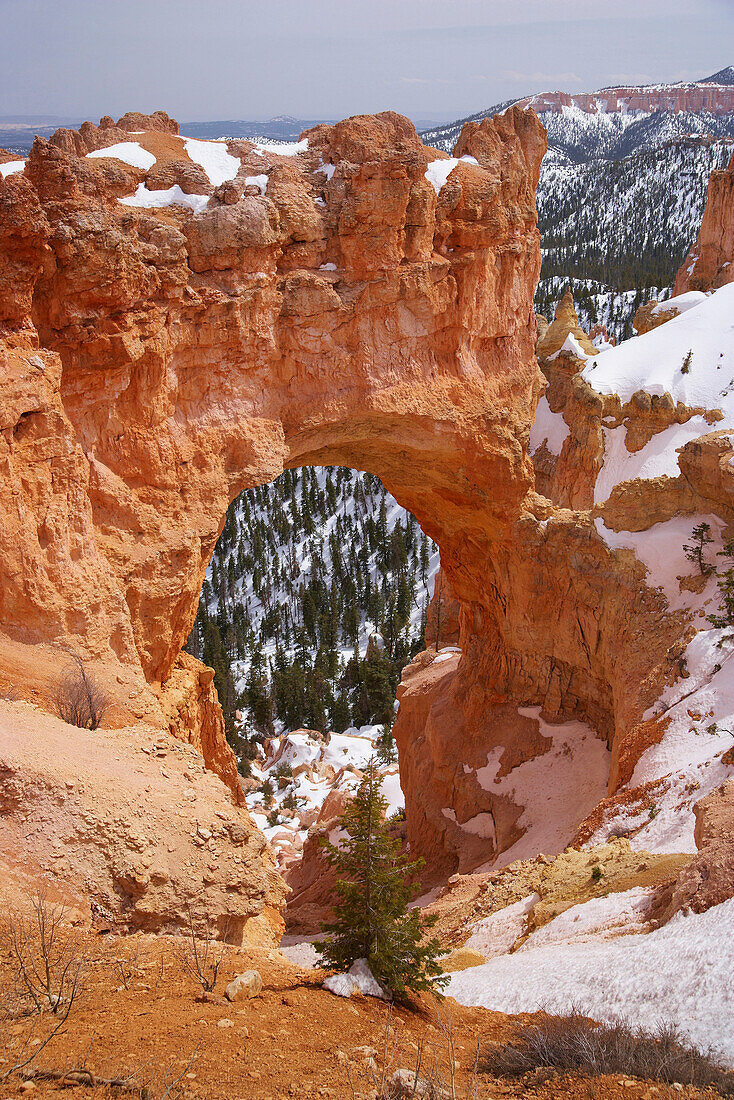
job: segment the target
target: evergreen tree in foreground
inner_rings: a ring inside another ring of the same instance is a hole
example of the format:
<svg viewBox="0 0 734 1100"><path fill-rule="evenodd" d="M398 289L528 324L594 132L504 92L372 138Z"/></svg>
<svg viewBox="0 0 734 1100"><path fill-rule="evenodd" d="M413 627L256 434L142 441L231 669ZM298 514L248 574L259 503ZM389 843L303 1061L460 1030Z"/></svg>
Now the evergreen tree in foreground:
<svg viewBox="0 0 734 1100"><path fill-rule="evenodd" d="M448 980L436 960L442 949L436 938L424 939L422 934L434 921L421 920L419 909L408 909L408 903L418 888L409 885L407 879L424 864L422 860L410 862L400 851L400 842L389 835L385 820L387 802L381 792L382 779L373 760L366 768L355 798L348 804L340 821L341 828L348 834L338 847L328 842L324 844L329 862L337 869L335 921L321 926L328 937L316 945L326 965L341 971L347 970L357 959L365 958L375 978L396 1000L405 1001L409 992L427 991L437 993Z"/></svg>

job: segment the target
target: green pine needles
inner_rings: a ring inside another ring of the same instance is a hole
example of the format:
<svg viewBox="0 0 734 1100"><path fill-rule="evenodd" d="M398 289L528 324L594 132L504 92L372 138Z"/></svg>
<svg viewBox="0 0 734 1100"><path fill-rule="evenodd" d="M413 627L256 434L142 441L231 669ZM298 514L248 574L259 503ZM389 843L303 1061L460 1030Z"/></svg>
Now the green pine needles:
<svg viewBox="0 0 734 1100"><path fill-rule="evenodd" d="M721 601L721 607L719 613L711 614L706 618L717 628L726 628L734 625L734 540L728 540L717 555L724 558L727 564L727 568L720 572L717 570L717 584Z"/></svg>
<svg viewBox="0 0 734 1100"><path fill-rule="evenodd" d="M407 881L423 864L423 860L411 861L400 852L400 842L389 835L385 819L387 802L381 791L382 778L373 759L367 766L355 797L345 809L340 825L347 835L338 847L328 842L324 844L329 862L337 869L335 921L321 926L327 937L316 945L325 964L343 972L359 959L365 958L375 978L397 1001L406 1002L413 991L438 994L449 978L442 974L437 959L442 950L438 941L423 934L434 921L422 919L419 909L409 909L408 904L418 889Z"/></svg>

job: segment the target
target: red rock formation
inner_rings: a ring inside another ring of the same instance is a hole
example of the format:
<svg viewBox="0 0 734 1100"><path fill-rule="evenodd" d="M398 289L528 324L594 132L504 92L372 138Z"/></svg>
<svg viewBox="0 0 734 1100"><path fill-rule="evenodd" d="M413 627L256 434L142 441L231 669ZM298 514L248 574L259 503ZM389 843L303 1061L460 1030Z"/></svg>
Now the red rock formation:
<svg viewBox="0 0 734 1100"><path fill-rule="evenodd" d="M4 341L4 465L2 628L15 643L64 641L114 670L118 662L138 670L159 694L191 625L203 576L229 501L244 487L268 480L290 465L338 462L374 470L447 548L452 538L496 539L519 512L532 475L522 448L538 387L531 302L540 262L533 195L546 138L531 114L514 111L481 127L472 146L481 166L460 163L439 195L425 176L427 163L444 155L423 148L410 122L391 113L318 128L309 135L309 151L298 157L259 156L245 142L235 187L257 171L269 174L267 194L217 198L197 217L177 207L145 211L118 203L146 174L111 158L87 159L82 155L144 128L137 140L164 164L188 159L173 126L133 119L36 140L24 173L1 183L0 284ZM336 166L332 178L317 170L322 162Z"/></svg>
<svg viewBox="0 0 734 1100"><path fill-rule="evenodd" d="M678 272L673 293L677 295L689 290L711 290L734 281L734 154L726 169L712 171L709 181L706 206L697 239Z"/></svg>
<svg viewBox="0 0 734 1100"><path fill-rule="evenodd" d="M734 780L729 780L695 805L695 837L698 853L677 878L666 916L671 916L682 909L702 912L734 896Z"/></svg>
<svg viewBox="0 0 734 1100"><path fill-rule="evenodd" d="M150 172L83 154L119 140L123 122L36 141L24 173L0 182L0 323L3 335L0 511L0 672L27 690L31 667L14 659L40 643L73 644L105 676L119 703L197 742L224 779L233 775L200 666L176 662L193 620L203 576L230 501L244 488L270 480L287 467L339 463L373 471L440 545L446 580L459 603L461 656L419 657L406 675L396 727L412 852L427 855L432 872L488 859L517 839L522 807L483 790L470 772L501 744L508 769L546 748L537 723L517 707L539 705L546 720L585 719L612 744L612 792L659 732L640 720L678 667L670 655L684 628L631 555L610 552L593 525L589 496L604 418L629 418L628 440L639 441L692 410L600 398L583 383L572 355L549 359L568 334L554 321L541 341L552 409L562 411L573 438L541 488L527 453L529 430L543 382L535 357L534 290L541 262L533 197L546 138L533 113L515 108L499 118L466 125L455 150L479 163L459 162L438 195L425 170L444 155L423 147L409 121L390 113L314 128L303 152L287 158L230 142L240 165L235 178L217 186L201 213L120 205L141 183L192 188L200 177L181 140L166 123L128 123L157 162ZM608 523L640 506L622 493L598 512ZM664 489L654 501L662 516L685 497ZM694 511L703 495L692 481L683 504ZM267 174L266 194L245 180ZM716 482L711 463L703 463L708 486Z"/></svg>
<svg viewBox="0 0 734 1100"><path fill-rule="evenodd" d="M214 671L183 650L179 656L161 694L161 704L166 721L172 734L180 740L189 743L200 752L210 770L214 771L231 791L236 804L244 804L244 795L239 783L236 759L226 740L223 715L214 683Z"/></svg>

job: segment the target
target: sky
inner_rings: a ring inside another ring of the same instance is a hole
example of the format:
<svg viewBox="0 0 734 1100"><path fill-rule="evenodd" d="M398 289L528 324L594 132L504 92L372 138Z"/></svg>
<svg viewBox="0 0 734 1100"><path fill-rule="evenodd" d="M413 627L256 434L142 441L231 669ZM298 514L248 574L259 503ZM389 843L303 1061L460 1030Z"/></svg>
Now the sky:
<svg viewBox="0 0 734 1100"><path fill-rule="evenodd" d="M263 119L284 113L302 119L335 118L393 108L415 119L447 120L466 115L502 101L545 90L590 91L606 85L695 79L734 63L734 0L256 0L0 0L0 115L118 116L128 110L151 111L161 107L180 120Z"/></svg>

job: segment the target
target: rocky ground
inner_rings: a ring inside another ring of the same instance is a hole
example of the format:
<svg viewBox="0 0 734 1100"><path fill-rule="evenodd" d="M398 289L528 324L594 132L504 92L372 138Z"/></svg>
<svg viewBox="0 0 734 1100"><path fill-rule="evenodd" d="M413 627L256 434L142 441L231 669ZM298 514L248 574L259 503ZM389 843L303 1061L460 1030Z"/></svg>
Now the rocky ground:
<svg viewBox="0 0 734 1100"><path fill-rule="evenodd" d="M190 911L199 922L204 912L220 934L233 940L277 946L283 927L280 911L287 890L275 870L272 854L246 811L234 805L229 791L214 773L206 769L200 753L169 734L146 726L90 731L71 726L27 703L0 702L0 868L12 867L20 881L42 878L57 883L105 927L119 929L171 930L188 924Z"/></svg>
<svg viewBox="0 0 734 1100"><path fill-rule="evenodd" d="M177 1096L191 1098L248 1097L254 1100L284 1100L291 1097L377 1098L384 1067L389 1080L398 1069L413 1070L420 1049L424 1076L443 1083L446 1097L487 1099L504 1096L550 1098L651 1100L670 1096L696 1098L717 1094L688 1087L676 1088L621 1076L592 1078L541 1072L512 1082L474 1072L477 1044L504 1042L535 1019L464 1008L450 998L440 1004L424 1000L415 1010L393 1009L356 993L348 1002L321 989L322 972L300 969L278 952L228 948L215 994L205 998L185 969L185 939L140 933L124 938L79 932L80 945L88 960L83 989L62 1034L47 1045L26 1071L47 1070L62 1073L81 1068L100 1078L117 1078L149 1088L151 1097ZM265 982L259 997L231 1004L220 994L233 975L255 967ZM45 1096L67 1091L63 1081L44 1081L38 1077L25 1084L16 1076L0 1083L0 1097L27 1095ZM0 1042L0 1057L10 1041L21 1041L32 1025L22 1019L5 1028ZM74 1094L96 1098L125 1095L119 1089L75 1083ZM53 1017L45 1016L34 1035L44 1038ZM448 1057L453 1048L453 1073Z"/></svg>

